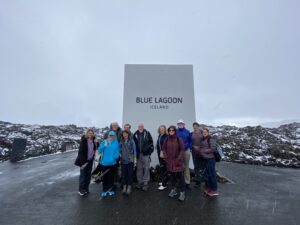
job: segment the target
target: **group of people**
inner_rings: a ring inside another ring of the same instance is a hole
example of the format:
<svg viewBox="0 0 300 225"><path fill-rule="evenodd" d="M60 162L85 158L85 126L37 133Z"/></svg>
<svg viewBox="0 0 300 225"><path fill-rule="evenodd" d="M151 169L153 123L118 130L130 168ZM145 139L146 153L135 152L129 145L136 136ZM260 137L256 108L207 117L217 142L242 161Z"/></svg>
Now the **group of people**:
<svg viewBox="0 0 300 225"><path fill-rule="evenodd" d="M85 195L89 193L89 189L95 153L98 149L99 157L99 165L101 172L103 188L101 193L102 197L115 195L114 183L116 179L118 168L121 167L121 171L122 193L128 195L132 193L134 173L136 170L137 183L136 188L146 192L149 188L151 155L156 147L159 162L160 174L159 190L163 190L170 186L169 197L174 198L178 195L178 200L184 201L186 197L186 189L190 188L191 179L189 166L191 154L194 166L196 185L200 185L204 174L205 180L204 192L210 196L218 196L217 181L215 166L215 162L216 141L211 137L207 128L202 129L197 122L193 123L193 131L191 132L185 128L185 124L183 120L178 120L177 127L172 125L167 128L165 125L160 125L158 129L158 138L155 146L151 135L149 131L145 129L142 123L138 125L138 130L132 133L130 124L125 124L123 130L119 126L116 122L111 124L110 129L104 136L104 139L100 144L95 137L93 130L89 129L84 136L82 136L77 158L75 164L80 167L79 188L79 195Z"/></svg>

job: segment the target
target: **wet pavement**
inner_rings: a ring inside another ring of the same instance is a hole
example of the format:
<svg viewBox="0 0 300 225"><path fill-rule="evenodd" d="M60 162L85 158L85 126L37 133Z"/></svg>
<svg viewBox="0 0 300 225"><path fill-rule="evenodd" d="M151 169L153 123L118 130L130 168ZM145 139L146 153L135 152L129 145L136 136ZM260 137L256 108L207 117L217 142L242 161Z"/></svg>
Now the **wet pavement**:
<svg viewBox="0 0 300 225"><path fill-rule="evenodd" d="M31 224L60 225L87 225L91 224L112 225L116 224L147 225L194 225L215 225L241 225L245 224L258 225L262 224L283 225L298 225L300 220L300 170L276 168L228 163L218 163L218 171L232 180L235 184L219 184L220 196L211 198L202 195L202 189L193 187L187 191L187 200L182 203L174 199L168 199L168 191L158 191L155 182L147 193L135 190L130 197L122 196L119 190L115 197L100 199L101 184L91 184L90 195L82 197L77 194L79 169L72 164L77 152L69 152L61 154L38 158L13 164L9 162L0 163L0 224L19 225Z"/></svg>

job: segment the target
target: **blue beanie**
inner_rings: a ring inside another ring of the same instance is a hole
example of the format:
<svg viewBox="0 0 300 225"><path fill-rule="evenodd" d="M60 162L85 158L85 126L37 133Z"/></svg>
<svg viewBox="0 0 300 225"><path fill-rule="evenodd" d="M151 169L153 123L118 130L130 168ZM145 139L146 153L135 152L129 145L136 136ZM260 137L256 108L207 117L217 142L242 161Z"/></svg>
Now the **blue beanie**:
<svg viewBox="0 0 300 225"><path fill-rule="evenodd" d="M108 135L111 136L115 136L117 134L113 131L110 131Z"/></svg>

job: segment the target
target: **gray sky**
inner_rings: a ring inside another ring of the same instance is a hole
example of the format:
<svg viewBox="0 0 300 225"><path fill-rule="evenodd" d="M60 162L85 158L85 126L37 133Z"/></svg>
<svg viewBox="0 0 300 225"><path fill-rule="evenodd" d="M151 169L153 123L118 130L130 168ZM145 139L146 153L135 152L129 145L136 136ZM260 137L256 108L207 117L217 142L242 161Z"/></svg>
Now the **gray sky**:
<svg viewBox="0 0 300 225"><path fill-rule="evenodd" d="M300 118L299 96L300 51L300 1L296 0L202 1L157 1L128 0L110 1L78 1L0 0L0 100L0 120L34 124L70 124L103 126L114 120L121 122L124 73L124 64L194 64L196 110L198 121L210 124L234 124L243 125Z"/></svg>

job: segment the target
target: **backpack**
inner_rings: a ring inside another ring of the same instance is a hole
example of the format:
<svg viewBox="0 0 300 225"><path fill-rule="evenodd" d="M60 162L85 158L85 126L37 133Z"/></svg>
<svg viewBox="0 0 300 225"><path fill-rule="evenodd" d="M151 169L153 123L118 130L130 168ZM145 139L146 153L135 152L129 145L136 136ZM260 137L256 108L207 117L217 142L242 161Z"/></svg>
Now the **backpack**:
<svg viewBox="0 0 300 225"><path fill-rule="evenodd" d="M216 162L219 162L225 157L222 149L220 145L218 144L216 144L216 149L215 154L214 152Z"/></svg>
<svg viewBox="0 0 300 225"><path fill-rule="evenodd" d="M217 142L216 144L216 150L214 152L215 161L218 162L220 162L224 157L223 151L221 147ZM209 148L210 146L210 137L208 140Z"/></svg>

